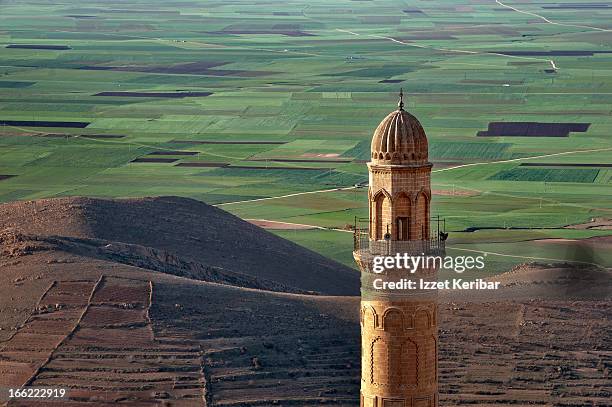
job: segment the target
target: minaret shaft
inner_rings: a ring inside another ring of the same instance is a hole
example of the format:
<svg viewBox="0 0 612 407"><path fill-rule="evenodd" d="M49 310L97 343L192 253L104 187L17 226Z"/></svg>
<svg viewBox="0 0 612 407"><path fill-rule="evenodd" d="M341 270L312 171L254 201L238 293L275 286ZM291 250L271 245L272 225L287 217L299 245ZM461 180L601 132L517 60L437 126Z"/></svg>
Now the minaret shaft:
<svg viewBox="0 0 612 407"><path fill-rule="evenodd" d="M435 294L420 292L415 293L380 291L373 289L371 282L379 275L373 274L372 261L375 256L407 253L413 257L428 253L441 247L430 229L431 165L428 161L426 136L418 120L403 110L403 99L400 99L399 109L386 117L377 128L372 141L372 159L369 165L369 226L367 232L356 231L354 256L362 271L362 298L360 311L362 364L360 406L365 407L438 407L437 358L437 300ZM406 270L388 269L384 272L388 278L434 279L437 271L423 268L408 276Z"/></svg>
<svg viewBox="0 0 612 407"><path fill-rule="evenodd" d="M425 407L437 406L438 393L437 384L437 310L435 302L431 301L405 300L401 301L361 301L362 355L361 400L360 405L366 407Z"/></svg>

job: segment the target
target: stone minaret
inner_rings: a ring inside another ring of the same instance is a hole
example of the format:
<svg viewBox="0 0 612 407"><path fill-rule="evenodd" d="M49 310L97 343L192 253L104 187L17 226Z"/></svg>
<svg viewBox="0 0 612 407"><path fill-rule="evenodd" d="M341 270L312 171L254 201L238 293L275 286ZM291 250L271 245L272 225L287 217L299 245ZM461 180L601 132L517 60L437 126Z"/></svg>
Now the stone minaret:
<svg viewBox="0 0 612 407"><path fill-rule="evenodd" d="M401 92L398 109L384 118L374 133L371 145L371 160L368 164L369 174L369 226L367 231L356 226L354 256L362 271L362 295L360 317L362 336L362 367L360 405L364 407L433 407L438 405L437 364L437 303L435 294L416 290L376 290L373 286L374 279L394 281L404 278L412 280L436 278L436 269L421 268L413 274L397 269L386 270L383 274L373 274L372 263L374 257L407 253L411 255L442 255L445 246L439 239L439 230L432 238L430 228L430 208L431 194L430 177L432 165L428 160L428 144L425 132L417 119L404 110L403 96Z"/></svg>

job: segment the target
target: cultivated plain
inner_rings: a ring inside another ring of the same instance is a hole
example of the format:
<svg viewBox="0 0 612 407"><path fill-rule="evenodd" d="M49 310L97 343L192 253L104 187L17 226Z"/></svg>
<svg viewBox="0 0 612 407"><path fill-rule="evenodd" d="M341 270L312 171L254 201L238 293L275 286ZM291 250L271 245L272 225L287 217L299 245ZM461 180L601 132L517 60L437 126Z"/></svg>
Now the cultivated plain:
<svg viewBox="0 0 612 407"><path fill-rule="evenodd" d="M405 88L407 109L421 119L429 138L433 172L433 214L444 217L450 234L449 247L464 254L471 250L488 253L489 272L503 271L518 263L571 261L610 266L612 259L600 245L609 242L612 166L610 106L612 99L611 6L593 2L407 1L291 1L282 2L130 0L52 3L3 1L0 6L0 202L67 196L127 197L177 195L212 203L245 219L285 222L276 233L351 266L351 235L343 230L357 217L367 216L366 189L369 139L378 122L394 108L399 87Z"/></svg>

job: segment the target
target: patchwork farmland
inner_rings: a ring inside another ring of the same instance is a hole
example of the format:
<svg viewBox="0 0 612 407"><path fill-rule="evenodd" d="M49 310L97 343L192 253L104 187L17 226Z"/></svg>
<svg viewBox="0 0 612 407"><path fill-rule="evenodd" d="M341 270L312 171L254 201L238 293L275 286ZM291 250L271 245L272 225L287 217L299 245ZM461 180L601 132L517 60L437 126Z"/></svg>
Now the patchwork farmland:
<svg viewBox="0 0 612 407"><path fill-rule="evenodd" d="M317 227L274 230L277 234L352 266L348 228L355 216L364 217L370 137L377 123L395 107L397 90L403 86L408 109L421 120L430 140L434 189L433 214L445 217L453 249L487 251L493 273L527 261L570 261L611 266L612 258L593 250L594 242L609 238L609 228L571 227L612 216L612 126L610 106L612 99L612 7L586 1L477 1L288 1L284 2L120 0L47 4L27 0L1 2L0 20L0 202L65 196L128 197L171 195L190 197L214 204L243 218ZM544 241L538 255L529 250L530 240Z"/></svg>

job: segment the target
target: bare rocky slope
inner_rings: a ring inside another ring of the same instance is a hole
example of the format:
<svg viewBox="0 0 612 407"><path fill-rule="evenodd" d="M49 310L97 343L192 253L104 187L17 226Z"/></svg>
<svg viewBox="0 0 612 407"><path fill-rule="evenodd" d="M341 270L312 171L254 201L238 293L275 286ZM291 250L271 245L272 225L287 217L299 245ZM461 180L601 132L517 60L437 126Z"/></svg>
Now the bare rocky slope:
<svg viewBox="0 0 612 407"><path fill-rule="evenodd" d="M116 200L77 197L39 200L0 205L0 231L10 231L23 240L38 240L48 244L62 245L64 250L90 251L89 255L100 257L113 257L114 261L167 272L177 269L197 269L184 275L196 277L198 268L217 272L220 276L209 281L223 282L223 275L229 278L231 284L257 288L273 288L275 283L280 291L307 292L336 295L359 295L359 277L358 272L261 229L222 210L192 199L168 197ZM163 263L170 265L168 269L160 269ZM241 278L244 282L236 284Z"/></svg>

